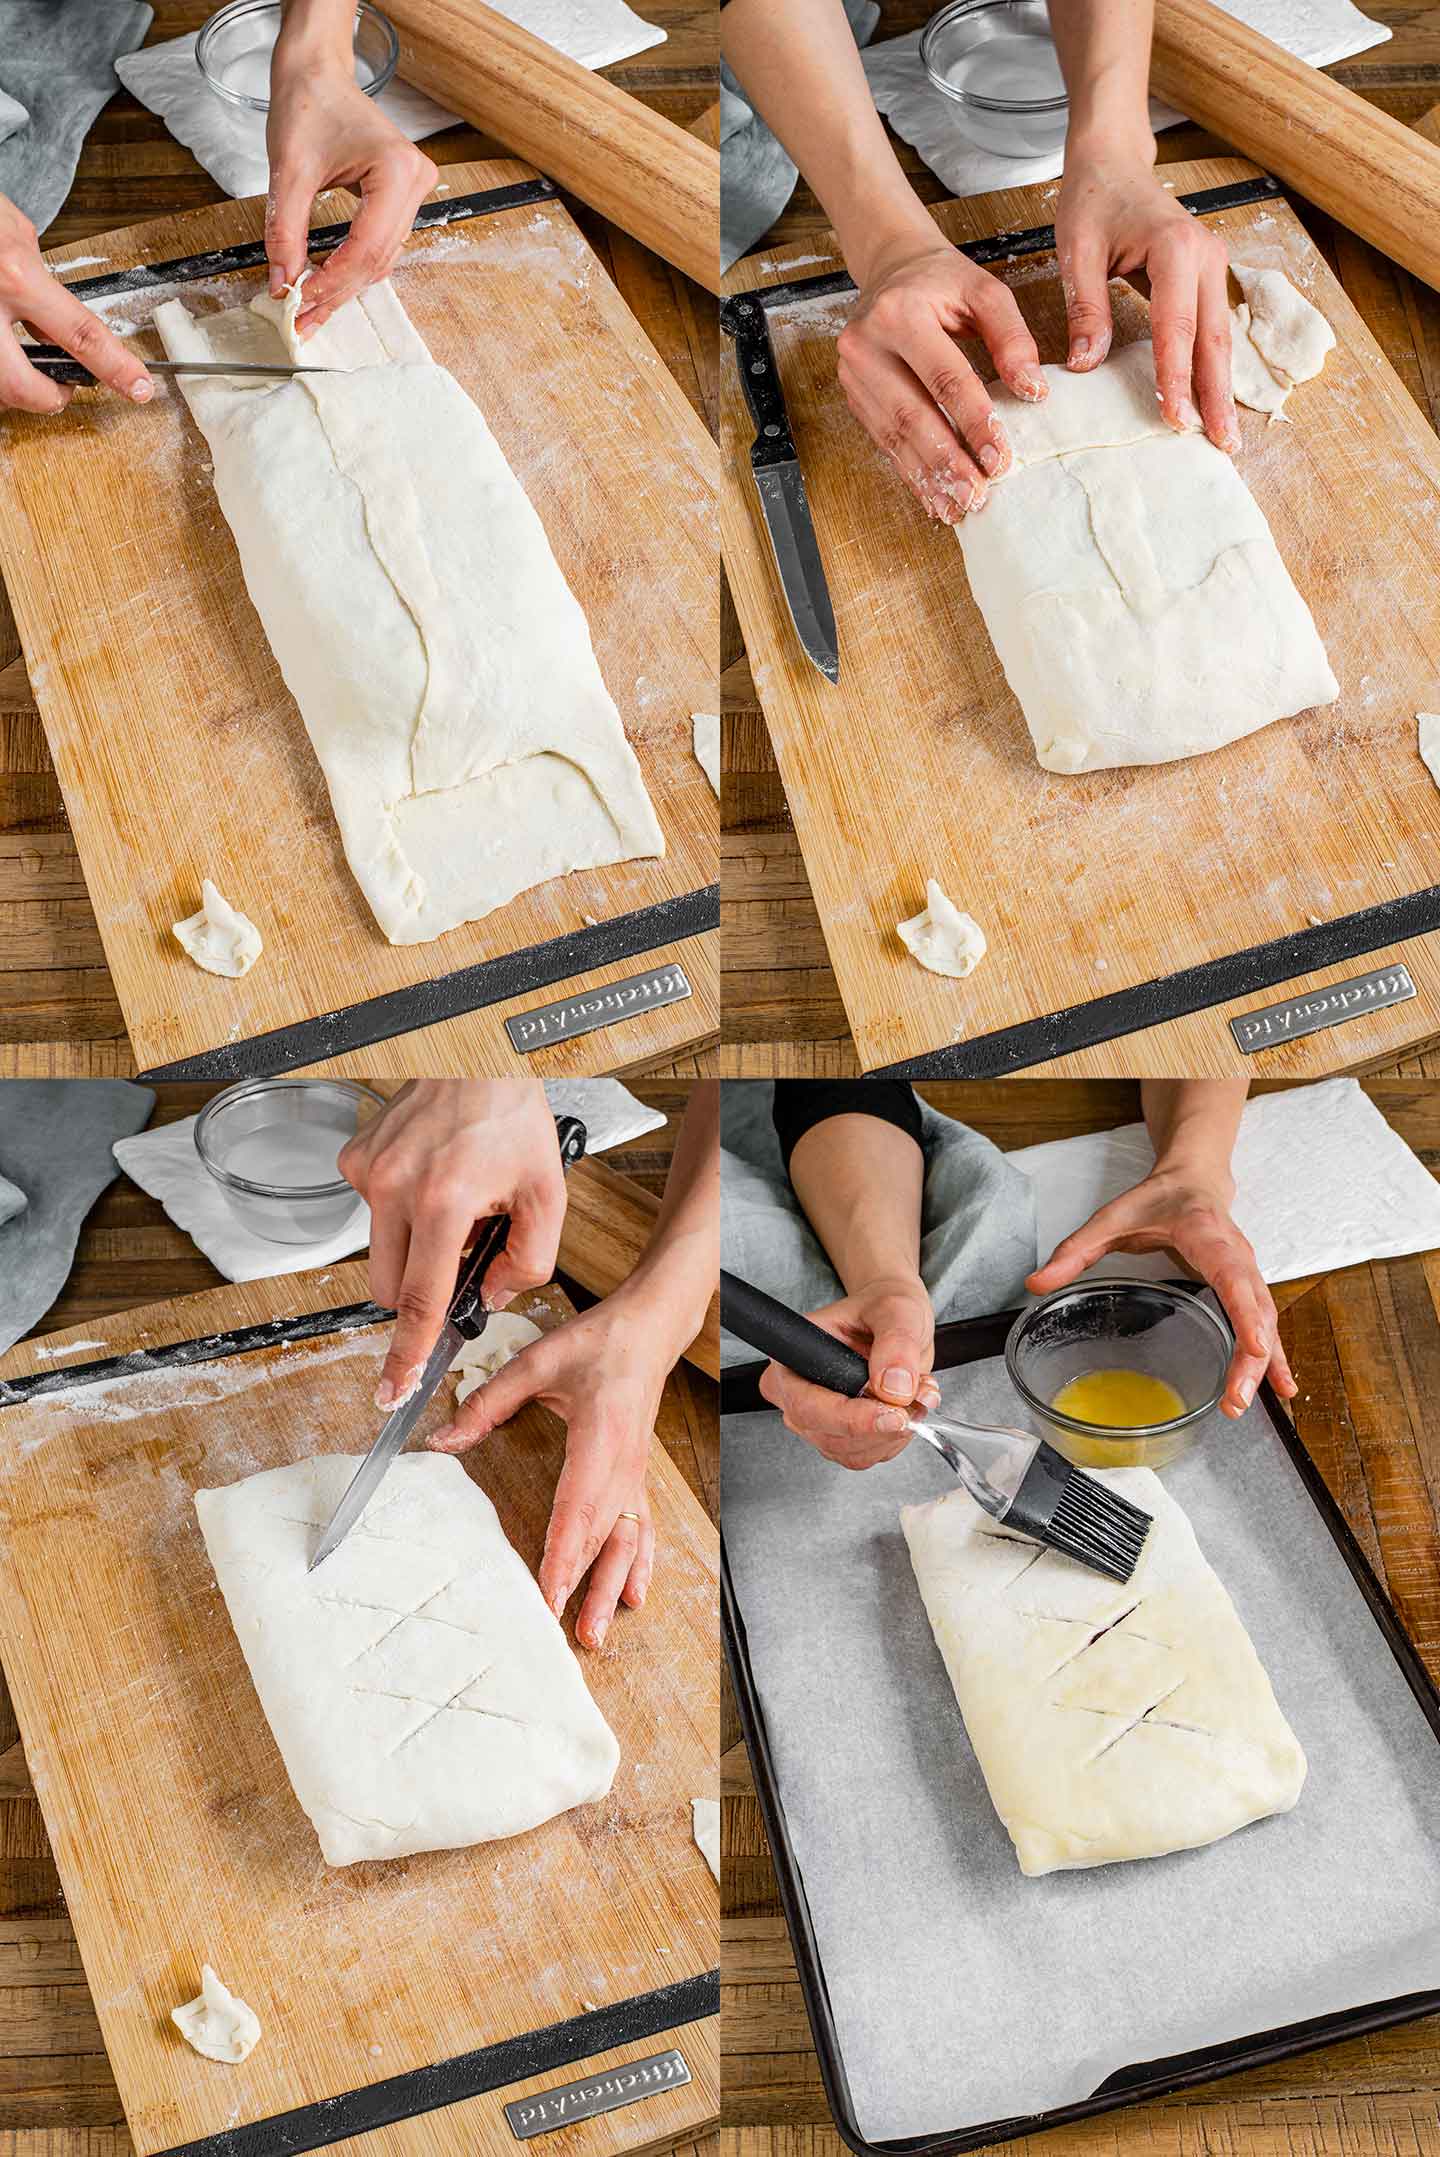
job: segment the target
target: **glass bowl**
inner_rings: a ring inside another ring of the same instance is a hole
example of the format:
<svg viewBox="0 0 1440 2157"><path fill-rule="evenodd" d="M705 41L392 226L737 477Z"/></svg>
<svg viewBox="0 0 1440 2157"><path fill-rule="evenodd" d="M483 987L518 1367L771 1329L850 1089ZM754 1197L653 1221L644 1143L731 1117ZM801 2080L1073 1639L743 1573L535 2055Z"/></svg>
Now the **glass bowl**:
<svg viewBox="0 0 1440 2157"><path fill-rule="evenodd" d="M931 85L954 105L959 127L975 144L1003 156L1031 159L1062 148L1068 123L1068 99L1043 0L952 0L931 18L921 36L919 54Z"/></svg>
<svg viewBox="0 0 1440 2157"><path fill-rule="evenodd" d="M270 63L282 16L281 0L232 0L207 21L199 33L195 48L195 59L208 86L228 104L255 111L268 112ZM378 95L393 78L399 59L399 38L388 18L367 0L362 0L355 12L354 39L356 81L367 95Z"/></svg>
<svg viewBox="0 0 1440 2157"><path fill-rule="evenodd" d="M348 1080L264 1079L238 1083L213 1098L198 1116L193 1135L198 1155L237 1219L253 1233L271 1242L304 1245L327 1240L341 1233L362 1209L363 1199L337 1171L338 1154L361 1125L366 1108L384 1109L384 1098L363 1085Z"/></svg>
<svg viewBox="0 0 1440 2157"><path fill-rule="evenodd" d="M1235 1341L1227 1323L1197 1294L1156 1281L1108 1278L1075 1284L1040 1300L1017 1319L1006 1341L1005 1360L1010 1381L1059 1451L1080 1466L1163 1465L1186 1451L1221 1398ZM1183 1413L1163 1421L1120 1428L1085 1421L1056 1409L1054 1400L1072 1380L1103 1371L1128 1371L1165 1382L1185 1404Z"/></svg>

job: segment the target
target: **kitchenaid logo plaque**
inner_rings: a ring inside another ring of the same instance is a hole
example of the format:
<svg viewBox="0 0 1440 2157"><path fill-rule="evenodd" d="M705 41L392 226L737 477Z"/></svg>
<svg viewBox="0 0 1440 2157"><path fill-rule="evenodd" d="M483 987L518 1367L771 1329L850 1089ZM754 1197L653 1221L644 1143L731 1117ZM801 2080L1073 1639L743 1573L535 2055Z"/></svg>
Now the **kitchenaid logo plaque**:
<svg viewBox="0 0 1440 2157"><path fill-rule="evenodd" d="M692 2081L688 2066L679 2050L672 2049L658 2055L629 2063L594 2077L574 2081L505 2105L506 2116L515 2137L524 2140L622 2107Z"/></svg>
<svg viewBox="0 0 1440 2157"><path fill-rule="evenodd" d="M1418 992L1407 969L1399 964L1231 1019L1230 1029L1239 1049L1247 1055L1414 998Z"/></svg>
<svg viewBox="0 0 1440 2157"><path fill-rule="evenodd" d="M559 1000L506 1019L505 1026L514 1049L524 1054L691 997L694 992L682 967L671 964L576 997Z"/></svg>

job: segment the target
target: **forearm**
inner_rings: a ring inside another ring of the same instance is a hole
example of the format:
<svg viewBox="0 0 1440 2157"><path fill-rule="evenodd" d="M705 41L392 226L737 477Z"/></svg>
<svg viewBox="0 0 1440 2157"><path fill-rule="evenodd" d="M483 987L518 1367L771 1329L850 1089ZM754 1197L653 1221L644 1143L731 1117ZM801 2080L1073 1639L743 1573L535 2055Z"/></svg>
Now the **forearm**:
<svg viewBox="0 0 1440 2157"><path fill-rule="evenodd" d="M841 1114L813 1126L797 1141L790 1159L790 1180L802 1207L848 1294L878 1280L918 1274L924 1157L914 1138L896 1125L873 1116Z"/></svg>
<svg viewBox="0 0 1440 2157"><path fill-rule="evenodd" d="M1152 161L1155 147L1148 116L1148 80L1153 18L1153 0L1048 0L1051 28L1067 88L1069 104L1066 157L1133 155Z"/></svg>
<svg viewBox="0 0 1440 2157"><path fill-rule="evenodd" d="M621 1292L628 1299L644 1299L647 1324L674 1364L700 1331L719 1278L719 1086L713 1081L696 1084L677 1139L660 1211L644 1254Z"/></svg>
<svg viewBox="0 0 1440 2157"><path fill-rule="evenodd" d="M1231 1161L1240 1119L1248 1093L1248 1080L1150 1080L1142 1082L1142 1101L1146 1124L1155 1149L1157 1169L1183 1174L1225 1192L1227 1204L1234 1191Z"/></svg>
<svg viewBox="0 0 1440 2157"><path fill-rule="evenodd" d="M272 70L288 71L340 67L348 74L353 74L354 0L284 0L281 27L276 41Z"/></svg>
<svg viewBox="0 0 1440 2157"><path fill-rule="evenodd" d="M840 0L732 0L721 15L723 55L753 104L801 171L830 217L850 271L862 288L884 266L938 243L935 227L902 172L880 119Z"/></svg>

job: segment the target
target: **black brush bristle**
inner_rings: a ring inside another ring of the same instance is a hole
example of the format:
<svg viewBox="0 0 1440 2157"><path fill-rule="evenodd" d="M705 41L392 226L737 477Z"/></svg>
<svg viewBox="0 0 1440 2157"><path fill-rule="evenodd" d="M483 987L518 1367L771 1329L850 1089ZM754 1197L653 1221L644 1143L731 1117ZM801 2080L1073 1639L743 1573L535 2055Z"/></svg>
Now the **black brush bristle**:
<svg viewBox="0 0 1440 2157"><path fill-rule="evenodd" d="M1053 1448L1042 1442L1005 1517L1006 1524L1049 1545L1088 1568L1125 1584L1132 1577L1153 1520L1151 1515L1067 1461Z"/></svg>

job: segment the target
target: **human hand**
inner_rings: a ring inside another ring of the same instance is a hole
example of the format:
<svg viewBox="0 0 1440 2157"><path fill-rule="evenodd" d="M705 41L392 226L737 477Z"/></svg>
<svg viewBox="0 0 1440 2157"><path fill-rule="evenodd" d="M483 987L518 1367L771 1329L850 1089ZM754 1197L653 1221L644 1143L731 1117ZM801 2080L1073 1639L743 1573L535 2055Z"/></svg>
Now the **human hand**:
<svg viewBox="0 0 1440 2157"><path fill-rule="evenodd" d="M650 1445L662 1392L672 1365L665 1332L649 1299L627 1284L597 1305L532 1342L462 1404L451 1427L428 1441L436 1451L459 1453L483 1439L533 1399L552 1410L567 1426L565 1463L557 1483L538 1580L548 1603L558 1617L588 1570L589 1580L576 1623L576 1638L587 1648L601 1647L619 1602L636 1609L643 1605L654 1562L654 1533L645 1482Z"/></svg>
<svg viewBox="0 0 1440 2157"><path fill-rule="evenodd" d="M338 1168L371 1206L370 1282L374 1299L398 1314L375 1399L377 1408L388 1411L408 1395L439 1336L476 1221L507 1212L512 1220L505 1247L490 1264L483 1289L489 1309L503 1309L522 1288L541 1285L552 1277L567 1202L556 1130L540 1082L529 1080L412 1080L340 1152Z"/></svg>
<svg viewBox="0 0 1440 2157"><path fill-rule="evenodd" d="M154 384L141 361L45 267L34 227L12 203L0 197L0 405L50 416L65 410L74 388L52 381L26 360L16 329L22 322L43 341L57 344L88 369L98 381L141 404L154 396Z"/></svg>
<svg viewBox="0 0 1440 2157"><path fill-rule="evenodd" d="M1227 288L1227 252L1224 241L1184 208L1154 174L1152 137L1148 150L1098 155L1077 154L1068 159L1055 220L1058 258L1067 305L1070 368L1083 372L1098 366L1109 352L1113 327L1108 289L1109 276L1144 270L1149 282L1157 388L1163 418L1177 432L1201 427L1215 446L1232 453L1240 444L1230 378L1231 330Z"/></svg>
<svg viewBox="0 0 1440 2157"><path fill-rule="evenodd" d="M338 308L388 274L410 234L416 210L436 184L437 168L377 107L355 82L350 52L323 66L287 46L283 30L274 55L267 135L271 176L266 212L265 236L272 298L296 282L306 267L309 221L315 197L322 188L341 184L359 193L362 202L348 237L307 280L296 327L303 338L321 326Z"/></svg>
<svg viewBox="0 0 1440 2157"><path fill-rule="evenodd" d="M914 237L905 246L866 263L857 306L837 342L837 371L849 408L901 474L931 516L953 527L967 511L983 508L990 482L1009 466L1010 446L982 381L956 341L970 335L982 340L1001 379L1020 397L1039 402L1048 392L1036 345L1009 289L932 232L930 240Z"/></svg>
<svg viewBox="0 0 1440 2157"><path fill-rule="evenodd" d="M1220 1407L1232 1419L1243 1415L1266 1371L1277 1390L1287 1400L1298 1391L1278 1335L1277 1311L1250 1244L1229 1215L1234 1185L1226 1179L1197 1180L1189 1173L1159 1164L1150 1176L1097 1211L1090 1220L1063 1240L1047 1262L1028 1278L1027 1288L1041 1295L1068 1285L1108 1252L1172 1251L1215 1290L1231 1322L1236 1342Z"/></svg>
<svg viewBox="0 0 1440 2157"><path fill-rule="evenodd" d="M759 1392L780 1411L787 1427L835 1464L858 1471L894 1458L908 1443L907 1414L915 1400L934 1408L940 1395L932 1376L934 1320L928 1294L917 1274L880 1278L828 1307L808 1313L812 1323L841 1339L867 1359L871 1374L868 1394L852 1399L804 1379L780 1363L772 1362L760 1378Z"/></svg>

